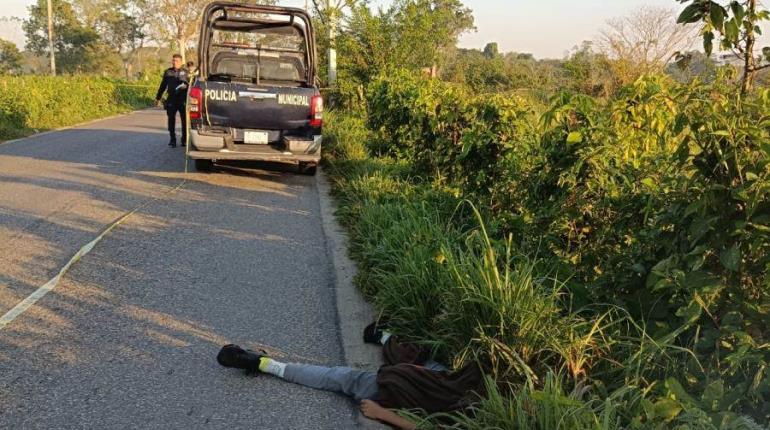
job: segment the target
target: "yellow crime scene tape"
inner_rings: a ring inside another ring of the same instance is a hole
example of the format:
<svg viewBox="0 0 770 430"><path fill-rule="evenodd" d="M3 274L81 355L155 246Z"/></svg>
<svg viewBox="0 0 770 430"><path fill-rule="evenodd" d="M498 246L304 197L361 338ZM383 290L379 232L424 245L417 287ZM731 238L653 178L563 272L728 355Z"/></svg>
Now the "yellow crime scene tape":
<svg viewBox="0 0 770 430"><path fill-rule="evenodd" d="M106 228L94 239L79 249L60 270L58 274L19 303L10 310L0 317L0 330L4 329L5 327L26 311L47 294L59 285L60 281L73 265L86 255L107 235L114 229L121 224L133 214L155 202L165 198L179 190L187 181L186 177L178 185L156 197L150 198L135 208L121 216L113 222ZM185 163L184 170L185 176L188 172L188 157L190 136L189 109L189 104L186 104L185 114L186 120Z"/></svg>

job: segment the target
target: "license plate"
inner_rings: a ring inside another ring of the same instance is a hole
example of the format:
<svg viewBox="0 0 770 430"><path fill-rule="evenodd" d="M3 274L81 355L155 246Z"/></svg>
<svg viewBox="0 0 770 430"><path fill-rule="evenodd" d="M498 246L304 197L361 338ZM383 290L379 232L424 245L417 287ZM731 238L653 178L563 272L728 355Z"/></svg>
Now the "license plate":
<svg viewBox="0 0 770 430"><path fill-rule="evenodd" d="M249 144L268 144L268 133L261 131L244 131L244 143Z"/></svg>

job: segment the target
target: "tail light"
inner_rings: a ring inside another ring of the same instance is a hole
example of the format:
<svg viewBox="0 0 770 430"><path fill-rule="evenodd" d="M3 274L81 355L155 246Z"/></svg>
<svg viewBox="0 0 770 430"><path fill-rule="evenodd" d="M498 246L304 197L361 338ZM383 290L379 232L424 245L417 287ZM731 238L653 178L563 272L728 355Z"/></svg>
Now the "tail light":
<svg viewBox="0 0 770 430"><path fill-rule="evenodd" d="M310 121L309 125L312 127L317 128L322 127L323 123L323 99L321 95L316 95L311 98Z"/></svg>
<svg viewBox="0 0 770 430"><path fill-rule="evenodd" d="M189 113L190 119L201 119L202 99L202 89L194 87L189 90L188 94L189 98L188 102L189 108Z"/></svg>

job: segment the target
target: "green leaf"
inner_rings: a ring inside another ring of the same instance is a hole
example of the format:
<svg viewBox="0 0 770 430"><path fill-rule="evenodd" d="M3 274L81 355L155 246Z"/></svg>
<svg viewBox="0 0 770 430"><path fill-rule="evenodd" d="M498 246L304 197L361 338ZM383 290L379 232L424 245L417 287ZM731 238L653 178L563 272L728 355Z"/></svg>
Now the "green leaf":
<svg viewBox="0 0 770 430"><path fill-rule="evenodd" d="M656 182L653 178L648 177L641 180L641 183L647 187L652 190L657 190L658 186Z"/></svg>
<svg viewBox="0 0 770 430"><path fill-rule="evenodd" d="M703 15L703 10L702 6L698 3L693 3L685 8L681 13L677 19L677 24L683 24L694 23L702 19Z"/></svg>
<svg viewBox="0 0 770 430"><path fill-rule="evenodd" d="M672 399L665 398L659 400L654 404L653 409L654 415L667 421L670 421L677 417L682 410L682 406L676 401Z"/></svg>
<svg viewBox="0 0 770 430"><path fill-rule="evenodd" d="M734 19L726 22L724 26L724 42L730 46L733 46L738 40L740 34L739 27L739 22ZM713 33L712 36L713 39Z"/></svg>
<svg viewBox="0 0 770 430"><path fill-rule="evenodd" d="M570 144L580 143L584 140L583 139L582 133L578 132L570 132L568 136L567 137L567 143Z"/></svg>
<svg viewBox="0 0 770 430"><path fill-rule="evenodd" d="M703 206L703 202L699 200L696 200L688 205L685 211L684 216L686 217L696 213L701 210Z"/></svg>
<svg viewBox="0 0 770 430"><path fill-rule="evenodd" d="M704 245L700 245L695 247L692 251L688 252L684 257L685 261L689 267L693 271L697 271L705 264L707 255L706 252L708 247ZM691 275L687 274L686 277Z"/></svg>
<svg viewBox="0 0 770 430"><path fill-rule="evenodd" d="M730 7L734 16L738 21L742 21L745 16L745 11L743 7L740 2L736 1L733 1L730 3Z"/></svg>
<svg viewBox="0 0 770 430"><path fill-rule="evenodd" d="M704 50L707 56L710 56L713 50L713 47L714 33L709 31L710 32L705 32L703 35L703 42Z"/></svg>
<svg viewBox="0 0 770 430"><path fill-rule="evenodd" d="M674 126L674 133L677 134L681 133L688 124L689 120L685 114L679 113L677 115L675 119Z"/></svg>
<svg viewBox="0 0 770 430"><path fill-rule="evenodd" d="M723 266L727 269L731 271L737 272L739 270L741 258L741 252L738 244L733 244L730 248L724 251L720 255L720 260Z"/></svg>
<svg viewBox="0 0 770 430"><path fill-rule="evenodd" d="M760 142L760 147L765 154L765 155L770 157L770 143L764 142Z"/></svg>
<svg viewBox="0 0 770 430"><path fill-rule="evenodd" d="M697 271L689 272L685 277L683 284L689 291L704 291L710 292L716 289L718 289L721 284L718 278L704 271Z"/></svg>
<svg viewBox="0 0 770 430"><path fill-rule="evenodd" d="M709 232L714 228L714 224L718 221L719 217L716 216L707 218L705 217L699 217L694 220L690 226L689 231L690 236L693 243L697 243L701 239Z"/></svg>
<svg viewBox="0 0 770 430"><path fill-rule="evenodd" d="M725 330L736 331L744 327L744 320L743 316L740 312L734 311L730 311L723 316L720 321L721 329Z"/></svg>
<svg viewBox="0 0 770 430"><path fill-rule="evenodd" d="M713 26L716 30L721 32L723 27L726 16L726 10L720 5L714 2L711 2L710 7L710 19Z"/></svg>
<svg viewBox="0 0 770 430"><path fill-rule="evenodd" d="M709 384L704 391L702 397L702 401L707 408L713 411L716 411L720 402L724 396L724 385L722 380L716 380Z"/></svg>
<svg viewBox="0 0 770 430"><path fill-rule="evenodd" d="M762 53L765 60L766 61L770 61L770 47L763 47L762 49Z"/></svg>
<svg viewBox="0 0 770 430"><path fill-rule="evenodd" d="M682 318L689 324L693 323L701 317L702 313L702 308L697 302L693 300L686 306L681 307L675 312L676 316Z"/></svg>
<svg viewBox="0 0 770 430"><path fill-rule="evenodd" d="M686 404L698 405L698 402L694 398L690 396L679 382L678 380L672 377L670 377L665 380L665 386L669 392L669 395L674 398L674 399Z"/></svg>

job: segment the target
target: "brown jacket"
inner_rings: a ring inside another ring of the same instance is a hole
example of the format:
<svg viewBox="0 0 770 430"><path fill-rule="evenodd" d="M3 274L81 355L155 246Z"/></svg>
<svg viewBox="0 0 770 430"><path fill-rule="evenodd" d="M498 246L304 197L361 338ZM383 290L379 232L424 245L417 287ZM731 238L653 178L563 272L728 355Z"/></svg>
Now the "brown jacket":
<svg viewBox="0 0 770 430"><path fill-rule="evenodd" d="M381 405L388 408L422 409L429 413L453 411L467 406L474 394L482 391L483 374L477 363L471 363L456 372L438 372L419 366L414 363L424 364L427 352L413 345L399 343L396 339L390 338L383 348L384 357L387 364L380 368L377 376L378 390L378 400Z"/></svg>

